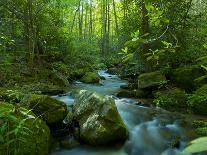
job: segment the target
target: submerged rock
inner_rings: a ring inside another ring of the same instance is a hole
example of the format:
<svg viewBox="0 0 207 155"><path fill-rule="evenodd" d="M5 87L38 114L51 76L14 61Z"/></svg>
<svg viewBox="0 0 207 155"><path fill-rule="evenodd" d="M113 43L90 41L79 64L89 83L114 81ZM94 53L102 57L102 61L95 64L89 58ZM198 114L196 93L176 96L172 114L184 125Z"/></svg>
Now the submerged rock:
<svg viewBox="0 0 207 155"><path fill-rule="evenodd" d="M141 74L138 78L138 87L142 89L145 88L151 88L159 86L162 83L167 82L167 81L164 75L162 75L160 71L154 71L156 72L145 73Z"/></svg>
<svg viewBox="0 0 207 155"><path fill-rule="evenodd" d="M99 83L100 79L101 80L98 74L93 72L89 72L85 73L85 74L81 79L80 81L86 83Z"/></svg>
<svg viewBox="0 0 207 155"><path fill-rule="evenodd" d="M66 149L71 149L80 145L80 143L76 140L75 139L70 137L67 137L62 140L60 142L61 147L62 147Z"/></svg>
<svg viewBox="0 0 207 155"><path fill-rule="evenodd" d="M49 145L50 133L49 129L46 124L42 120L38 118L30 111L24 108L16 107L16 109L13 105L5 103L0 103L0 115L1 113L0 122L0 128L1 128L0 135L0 154L3 155L7 154L24 155L48 155L49 151ZM1 127L6 124L10 124L10 126L5 126L6 130L2 129ZM5 136L9 133L10 131L10 136ZM6 144L10 142L9 146Z"/></svg>
<svg viewBox="0 0 207 155"><path fill-rule="evenodd" d="M66 104L62 102L52 98L46 95L40 95L33 94L30 98L30 105L29 105L32 110L37 116L41 116L48 124L52 124L54 123L61 122L66 117L67 113L68 113Z"/></svg>
<svg viewBox="0 0 207 155"><path fill-rule="evenodd" d="M116 107L115 102L112 98L107 96L105 97L95 93L83 90L82 90L76 98L75 101L73 109L76 118L79 122L80 126L80 139L84 142L91 145L108 145L116 143L122 142L127 138L128 134L126 127L121 118Z"/></svg>

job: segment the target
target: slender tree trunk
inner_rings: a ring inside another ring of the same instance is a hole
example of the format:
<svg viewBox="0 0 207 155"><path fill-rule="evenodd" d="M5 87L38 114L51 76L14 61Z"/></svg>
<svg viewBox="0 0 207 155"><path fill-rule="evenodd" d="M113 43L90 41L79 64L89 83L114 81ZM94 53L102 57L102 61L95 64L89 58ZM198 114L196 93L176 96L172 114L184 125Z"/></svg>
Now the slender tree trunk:
<svg viewBox="0 0 207 155"><path fill-rule="evenodd" d="M74 27L75 23L77 14L79 10L79 8L75 11L74 15L71 28L70 31L72 34Z"/></svg>
<svg viewBox="0 0 207 155"><path fill-rule="evenodd" d="M141 33L142 35L146 34L150 32L149 25L149 20L148 11L145 6L145 1L143 1L141 11L142 9L142 18ZM145 53L147 53L149 51L150 47L148 43L144 43L143 46L142 52Z"/></svg>
<svg viewBox="0 0 207 155"><path fill-rule="evenodd" d="M115 22L116 30L116 34L118 35L119 34L119 30L117 17L116 8L115 0L111 1L113 2L113 9Z"/></svg>
<svg viewBox="0 0 207 155"><path fill-rule="evenodd" d="M145 4L145 0L143 0L141 9L142 15L141 31L142 36L143 35L149 33L150 33L149 22L148 10L146 8ZM150 44L148 43L143 43L141 51L142 51L141 55L143 60L145 64L145 68L148 72L149 71L151 70L151 66L145 59L144 54L149 52L150 46ZM146 39L146 37L143 38Z"/></svg>

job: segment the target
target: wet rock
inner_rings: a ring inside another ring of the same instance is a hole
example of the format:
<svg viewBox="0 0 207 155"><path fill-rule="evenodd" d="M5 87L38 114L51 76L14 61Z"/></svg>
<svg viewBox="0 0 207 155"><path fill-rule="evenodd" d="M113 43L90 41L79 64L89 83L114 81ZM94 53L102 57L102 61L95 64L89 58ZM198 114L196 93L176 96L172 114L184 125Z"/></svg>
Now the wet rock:
<svg viewBox="0 0 207 155"><path fill-rule="evenodd" d="M66 149L71 149L79 146L80 144L78 141L73 138L69 137L67 137L62 140L60 142L61 147L65 148Z"/></svg>
<svg viewBox="0 0 207 155"><path fill-rule="evenodd" d="M141 74L138 78L138 87L142 89L145 88L150 88L157 87L162 83L167 82L167 81L164 75L162 75L160 71L156 71L156 72L145 73Z"/></svg>
<svg viewBox="0 0 207 155"><path fill-rule="evenodd" d="M100 76L101 81L102 80L106 80L107 79L103 76Z"/></svg>
<svg viewBox="0 0 207 155"><path fill-rule="evenodd" d="M38 95L34 94L32 95L31 96L29 100L30 104L31 105L29 105L32 110L36 115L40 117L49 124L51 124L55 123L60 122L66 117L67 113L68 113L66 104L62 102L50 97L46 95Z"/></svg>
<svg viewBox="0 0 207 155"><path fill-rule="evenodd" d="M110 68L108 68L107 73L115 75L118 74L118 69L114 67Z"/></svg>
<svg viewBox="0 0 207 155"><path fill-rule="evenodd" d="M121 85L120 88L122 89L126 89L126 90L130 89L128 85Z"/></svg>
<svg viewBox="0 0 207 155"><path fill-rule="evenodd" d="M18 107L18 108L13 106L13 105L5 103L0 103L0 115L5 114L5 116L0 118L0 125L2 128L2 123L6 123L10 124L9 129L9 131L7 130L2 130L1 132L0 145L0 154L3 155L8 154L25 155L29 154L30 155L48 155L49 153L49 145L50 133L49 129L45 123L45 122L38 118L30 111L24 108ZM8 145L4 145L8 142L10 142L10 146L8 150ZM10 134L9 135L11 136L6 136L10 131ZM18 147L14 147L17 146L14 144L18 144ZM18 132L16 132L17 128L18 128Z"/></svg>
<svg viewBox="0 0 207 155"><path fill-rule="evenodd" d="M137 105L147 107L154 107L153 103L153 99L139 99L137 103L135 104Z"/></svg>
<svg viewBox="0 0 207 155"><path fill-rule="evenodd" d="M180 145L181 139L181 137L180 136L176 136L172 141L171 143L171 147L174 148L180 148L180 147L181 143Z"/></svg>
<svg viewBox="0 0 207 155"><path fill-rule="evenodd" d="M105 97L95 93L83 90L82 90L76 98L75 101L73 109L74 111L75 116L77 119L80 125L80 132L81 130L80 136L81 140L86 143L92 145L107 145L119 143L125 141L128 135L128 132L120 116L116 107L115 102L111 97L105 96Z"/></svg>
<svg viewBox="0 0 207 155"><path fill-rule="evenodd" d="M91 84L95 83L99 83L100 79L101 80L98 74L93 72L89 72L85 73L85 74L80 80L81 82L88 83L93 83Z"/></svg>
<svg viewBox="0 0 207 155"><path fill-rule="evenodd" d="M128 90L124 89L123 89L119 91L116 96L119 97L123 97L130 98L134 97L134 95L133 91Z"/></svg>
<svg viewBox="0 0 207 155"><path fill-rule="evenodd" d="M134 98L132 97L137 98L141 98L146 97L148 93L140 89L134 90L130 90L122 89L117 93L117 97L121 97Z"/></svg>

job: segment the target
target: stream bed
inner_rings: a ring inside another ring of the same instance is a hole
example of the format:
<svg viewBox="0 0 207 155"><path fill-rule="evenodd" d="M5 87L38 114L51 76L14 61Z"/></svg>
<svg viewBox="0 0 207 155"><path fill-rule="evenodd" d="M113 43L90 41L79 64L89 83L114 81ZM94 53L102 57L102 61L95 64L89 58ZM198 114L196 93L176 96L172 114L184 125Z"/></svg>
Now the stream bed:
<svg viewBox="0 0 207 155"><path fill-rule="evenodd" d="M114 97L118 110L121 116L129 131L129 138L122 147L115 146L111 148L98 148L86 146L81 146L68 150L63 149L61 148L52 153L52 155L178 155L185 146L189 140L191 136L191 129L187 127L186 123L183 118L184 116L176 113L172 113L158 108L152 108L144 107L136 105L137 100L128 98L116 98L115 95L119 90L121 85L126 85L128 81L121 80L118 76L109 74L104 71L99 71L99 74L107 80L102 80L100 84L95 85L91 84L85 84L78 81L74 82L74 89L83 89L87 90L94 91L103 95L110 95ZM74 99L70 94L65 96L55 96L55 98L64 102L68 105L73 104ZM179 145L176 147L172 147L172 142L179 137L180 141Z"/></svg>

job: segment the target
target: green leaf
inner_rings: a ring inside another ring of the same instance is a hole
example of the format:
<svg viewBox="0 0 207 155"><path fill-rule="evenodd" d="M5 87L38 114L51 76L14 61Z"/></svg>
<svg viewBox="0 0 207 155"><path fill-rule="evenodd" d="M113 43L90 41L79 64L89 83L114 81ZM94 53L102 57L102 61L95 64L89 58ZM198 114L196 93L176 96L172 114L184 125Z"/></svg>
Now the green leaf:
<svg viewBox="0 0 207 155"><path fill-rule="evenodd" d="M207 71L207 67L203 65L200 66Z"/></svg>
<svg viewBox="0 0 207 155"><path fill-rule="evenodd" d="M196 153L200 152L207 151L207 137L201 137L203 138L199 138L192 141L189 146L186 147L182 152L182 154L192 153Z"/></svg>
<svg viewBox="0 0 207 155"><path fill-rule="evenodd" d="M202 46L207 49L207 43Z"/></svg>
<svg viewBox="0 0 207 155"><path fill-rule="evenodd" d="M128 52L128 47L123 48L125 49L121 49L123 53L127 54Z"/></svg>

